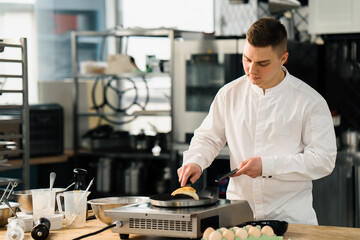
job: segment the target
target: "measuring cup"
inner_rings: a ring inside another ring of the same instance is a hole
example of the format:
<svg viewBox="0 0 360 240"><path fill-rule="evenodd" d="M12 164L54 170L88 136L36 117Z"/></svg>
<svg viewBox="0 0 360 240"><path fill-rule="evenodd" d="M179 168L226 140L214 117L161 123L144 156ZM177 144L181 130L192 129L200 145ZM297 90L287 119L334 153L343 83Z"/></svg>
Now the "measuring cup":
<svg viewBox="0 0 360 240"><path fill-rule="evenodd" d="M55 190L45 189L33 189L35 190L31 190L32 195L33 213L33 218L36 219L39 217L45 217L50 215L54 215L55 209L55 195L56 191Z"/></svg>
<svg viewBox="0 0 360 240"><path fill-rule="evenodd" d="M91 193L90 192L80 191L67 191L57 195L56 199L59 207L59 212L64 215L65 215L65 218L66 226L70 228L80 228L84 226L86 221L87 200L87 196ZM63 210L61 202L61 196L64 200L65 213Z"/></svg>

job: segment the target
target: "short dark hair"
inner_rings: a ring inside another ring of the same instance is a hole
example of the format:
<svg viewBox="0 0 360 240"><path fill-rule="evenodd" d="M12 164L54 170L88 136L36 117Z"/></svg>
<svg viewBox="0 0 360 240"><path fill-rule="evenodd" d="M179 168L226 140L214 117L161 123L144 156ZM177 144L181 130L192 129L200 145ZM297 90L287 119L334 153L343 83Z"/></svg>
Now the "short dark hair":
<svg viewBox="0 0 360 240"><path fill-rule="evenodd" d="M246 39L252 46L257 47L263 47L272 46L273 49L277 49L280 56L286 52L287 37L287 33L285 27L280 21L270 17L261 18L251 25L249 29L246 34Z"/></svg>

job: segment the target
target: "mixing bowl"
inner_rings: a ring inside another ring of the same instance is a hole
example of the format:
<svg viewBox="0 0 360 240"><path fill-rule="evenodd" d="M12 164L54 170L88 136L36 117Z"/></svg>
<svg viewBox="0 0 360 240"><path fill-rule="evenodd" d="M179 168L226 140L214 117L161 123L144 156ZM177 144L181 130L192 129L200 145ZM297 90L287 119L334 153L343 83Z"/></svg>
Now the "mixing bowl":
<svg viewBox="0 0 360 240"><path fill-rule="evenodd" d="M88 201L88 202L91 206L94 213L97 219L98 219L104 223L110 225L111 223L111 217L105 217L105 210L111 209L131 204L147 201L150 198L146 197L129 196L125 197L110 197L93 199Z"/></svg>
<svg viewBox="0 0 360 240"><path fill-rule="evenodd" d="M8 207L8 206L3 203L1 203L0 206L0 227L1 227L5 226L8 222L8 218L9 218L15 215L12 212ZM15 202L9 202L12 209L16 212L20 204Z"/></svg>
<svg viewBox="0 0 360 240"><path fill-rule="evenodd" d="M31 194L32 189L28 190L18 191L14 191L13 194L14 195L17 202L21 204L20 208L23 213L28 214L32 214L33 210L32 199L32 192ZM65 188L54 188L52 189L56 191L56 195L61 192L65 191ZM57 204L55 207L55 210L57 210Z"/></svg>

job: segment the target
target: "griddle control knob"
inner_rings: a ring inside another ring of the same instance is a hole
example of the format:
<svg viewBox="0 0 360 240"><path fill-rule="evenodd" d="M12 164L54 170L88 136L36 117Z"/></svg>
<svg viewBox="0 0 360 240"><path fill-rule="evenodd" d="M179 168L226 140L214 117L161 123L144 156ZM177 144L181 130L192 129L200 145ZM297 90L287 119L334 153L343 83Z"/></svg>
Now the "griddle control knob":
<svg viewBox="0 0 360 240"><path fill-rule="evenodd" d="M119 220L114 222L115 226L115 228L121 228L123 225L122 221Z"/></svg>

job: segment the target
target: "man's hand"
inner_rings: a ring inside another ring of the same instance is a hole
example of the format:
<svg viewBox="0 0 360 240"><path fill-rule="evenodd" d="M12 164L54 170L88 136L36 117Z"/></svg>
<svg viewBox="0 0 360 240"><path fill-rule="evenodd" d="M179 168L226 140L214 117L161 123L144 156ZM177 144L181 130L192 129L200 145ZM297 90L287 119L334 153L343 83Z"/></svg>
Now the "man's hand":
<svg viewBox="0 0 360 240"><path fill-rule="evenodd" d="M242 161L239 167L239 170L234 174L230 176L232 177L239 176L243 174L245 174L253 178L257 177L262 175L262 161L261 157L253 157L246 160Z"/></svg>
<svg viewBox="0 0 360 240"><path fill-rule="evenodd" d="M188 163L179 168L177 171L179 177L178 181L180 182L181 186L181 187L185 186L188 179L190 178L190 182L195 183L200 177L202 173L201 167L197 164L193 163Z"/></svg>

